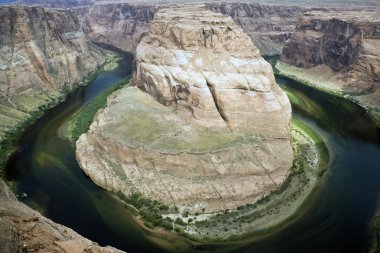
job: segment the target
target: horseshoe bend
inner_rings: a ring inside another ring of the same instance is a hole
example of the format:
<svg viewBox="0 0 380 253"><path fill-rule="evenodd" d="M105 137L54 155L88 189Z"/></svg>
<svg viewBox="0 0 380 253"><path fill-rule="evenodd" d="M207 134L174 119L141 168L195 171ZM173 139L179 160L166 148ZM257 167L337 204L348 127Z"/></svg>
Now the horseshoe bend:
<svg viewBox="0 0 380 253"><path fill-rule="evenodd" d="M208 222L209 218L254 204L281 188L289 175L293 164L293 154L290 131L291 105L286 95L276 83L271 65L263 59L249 37L227 16L209 11L197 6L187 7L182 6L159 9L149 27L149 31L140 41L136 50L134 72L131 87L123 88L109 98L107 106L98 113L88 132L80 137L76 144L77 158L84 172L98 185L117 194L135 207L137 202L159 203L161 216L166 218L164 223L153 221L171 229L168 220L176 221L180 232L182 227L187 234L194 234L194 230L180 226L193 220ZM202 227L196 233L220 238L217 226L213 233ZM308 144L313 158L318 160L317 152L303 135L304 144ZM137 203L142 209L142 217L147 207ZM246 234L250 226L241 231ZM224 237L232 235L226 232Z"/></svg>
<svg viewBox="0 0 380 253"><path fill-rule="evenodd" d="M380 218L379 209L380 175L379 80L379 3L372 1L319 0L314 2L260 0L256 2L207 2L172 0L153 1L111 0L0 0L0 109L0 253L37 252L61 252L65 253L104 252L154 253L163 252L353 252L380 252Z"/></svg>

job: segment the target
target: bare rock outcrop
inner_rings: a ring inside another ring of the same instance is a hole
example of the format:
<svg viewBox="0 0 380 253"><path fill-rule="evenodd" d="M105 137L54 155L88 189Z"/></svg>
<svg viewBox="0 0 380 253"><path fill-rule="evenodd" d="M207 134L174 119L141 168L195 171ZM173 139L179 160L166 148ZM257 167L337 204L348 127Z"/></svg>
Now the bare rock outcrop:
<svg viewBox="0 0 380 253"><path fill-rule="evenodd" d="M272 55L281 54L282 48L286 41L295 30L298 21L308 9L304 7L284 5L270 5L254 3L253 4L245 3L237 3L229 2L214 3L207 3L206 6L210 10L228 15L232 17L237 25L241 27L251 38L255 45L259 48L262 55Z"/></svg>
<svg viewBox="0 0 380 253"><path fill-rule="evenodd" d="M126 3L124 4L111 4L90 6L81 8L72 9L73 14L79 18L82 27L84 31L92 41L109 45L111 45L124 51L134 52L138 42L143 34L147 31L149 22L154 18L154 13L156 8L152 5L135 5Z"/></svg>
<svg viewBox="0 0 380 253"><path fill-rule="evenodd" d="M339 11L331 10L322 12L320 11L312 11L306 14L297 26L297 30L286 43L281 56L281 61L299 68L303 69L312 75L314 73L319 79L323 79L333 83L342 91L352 97L366 108L373 109L377 112L380 120L380 101L379 97L380 89L380 20L378 15L379 9L374 8L373 10L361 9L348 9Z"/></svg>
<svg viewBox="0 0 380 253"><path fill-rule="evenodd" d="M34 95L40 93L52 91L58 91L62 92L71 88L83 78L88 72L96 69L104 60L104 55L96 46L92 45L80 28L78 20L68 11L60 10L48 10L38 7L0 7L0 29L1 33L0 62L0 98L2 101L7 100L10 104L17 103L13 98L20 95Z"/></svg>
<svg viewBox="0 0 380 253"><path fill-rule="evenodd" d="M189 7L189 11L180 14L178 10L160 11L150 26L149 35L143 38L136 49L136 68L133 81L135 85L152 95L158 101L166 105L174 104L188 109L197 123L207 127L227 127L234 131L252 132L277 137L288 137L287 127L290 117L290 106L287 98L275 82L271 66L260 55L257 49L247 35L237 27L231 18L223 15L206 11L196 11Z"/></svg>
<svg viewBox="0 0 380 253"><path fill-rule="evenodd" d="M197 7L173 7L160 10L151 24L148 35L141 39L136 51L136 70L132 81L137 87L123 89L111 98L106 108L98 114L88 133L81 136L77 143L77 158L83 170L99 185L111 191L122 191L126 196L136 191L146 197L179 207L185 207L192 212L209 212L232 208L255 201L280 186L286 178L293 160L288 131L291 114L290 104L285 94L275 82L271 66L260 55L250 39L229 17Z"/></svg>
<svg viewBox="0 0 380 253"><path fill-rule="evenodd" d="M79 235L71 229L58 224L44 217L39 213L17 200L16 196L10 190L0 178L0 253L14 253L29 252L44 253L48 252L67 253L80 253L84 252L91 253L121 253L123 252L111 247L100 247L95 243Z"/></svg>
<svg viewBox="0 0 380 253"><path fill-rule="evenodd" d="M86 74L97 69L104 61L104 52L89 41L79 25L79 21L68 10L60 10L46 9L39 7L2 6L0 10L0 140L3 133L9 130L13 131L16 125L28 118L30 113L32 113L76 87Z"/></svg>

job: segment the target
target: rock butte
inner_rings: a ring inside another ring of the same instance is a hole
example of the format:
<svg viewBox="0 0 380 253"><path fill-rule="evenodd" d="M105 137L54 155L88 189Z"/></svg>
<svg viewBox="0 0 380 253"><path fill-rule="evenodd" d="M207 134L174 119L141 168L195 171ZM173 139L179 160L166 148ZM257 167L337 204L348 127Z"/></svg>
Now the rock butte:
<svg viewBox="0 0 380 253"><path fill-rule="evenodd" d="M84 171L99 185L109 190L122 192L127 195L137 191L147 197L185 208L191 212L204 211L208 212L232 208L252 202L274 190L284 182L292 165L293 157L288 131L291 114L290 104L285 94L275 82L271 66L261 56L249 37L229 17L196 7L175 7L159 10L150 26L148 35L142 38L137 48L133 84L138 87L124 88L110 99L107 107L98 114L88 133L81 136L77 143L77 158Z"/></svg>

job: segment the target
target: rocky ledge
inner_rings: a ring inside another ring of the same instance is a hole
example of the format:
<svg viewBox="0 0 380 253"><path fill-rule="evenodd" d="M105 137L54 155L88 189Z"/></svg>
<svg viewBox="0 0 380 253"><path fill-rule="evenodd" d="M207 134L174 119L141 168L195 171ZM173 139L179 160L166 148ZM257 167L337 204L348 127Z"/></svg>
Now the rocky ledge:
<svg viewBox="0 0 380 253"><path fill-rule="evenodd" d="M129 196L136 193L191 213L200 212L211 212L234 208L255 201L279 187L286 179L293 160L289 134L291 107L286 95L275 82L271 66L261 56L249 37L227 16L202 9L198 6L192 7L181 7L162 9L156 14L147 34L137 46L133 84L138 87L125 88L110 98L107 107L98 114L88 133L81 136L77 143L77 158L85 173L103 188Z"/></svg>
<svg viewBox="0 0 380 253"><path fill-rule="evenodd" d="M80 253L84 252L91 253L121 253L123 252L111 247L100 247L95 243L81 236L69 228L58 224L44 217L39 213L17 200L16 196L10 190L0 178L0 253L7 253L31 252L42 253L50 252L65 253Z"/></svg>
<svg viewBox="0 0 380 253"><path fill-rule="evenodd" d="M305 14L298 25L296 31L285 44L281 57L282 64L276 65L283 74L294 77L328 90L346 95L367 109L380 121L380 30L379 8L370 10L366 9L351 9L320 11L315 10Z"/></svg>

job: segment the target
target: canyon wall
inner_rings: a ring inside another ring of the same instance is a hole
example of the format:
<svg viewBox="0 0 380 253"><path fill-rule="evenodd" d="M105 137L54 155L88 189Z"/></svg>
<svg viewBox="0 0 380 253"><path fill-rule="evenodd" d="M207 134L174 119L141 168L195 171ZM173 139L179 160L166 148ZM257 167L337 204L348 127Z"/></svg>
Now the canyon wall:
<svg viewBox="0 0 380 253"><path fill-rule="evenodd" d="M63 8L79 6L87 5L91 5L97 1L98 0L16 0L15 2L16 4L29 5L37 5L47 7Z"/></svg>
<svg viewBox="0 0 380 253"><path fill-rule="evenodd" d="M154 18L155 7L148 5L114 4L108 4L106 5L99 5L73 9L72 11L75 16L79 18L83 30L92 41L109 45L111 45L124 51L134 52L137 45L143 33L147 32L149 22Z"/></svg>
<svg viewBox="0 0 380 253"><path fill-rule="evenodd" d="M298 21L307 10L306 8L302 7L282 5L270 5L242 3L210 3L206 4L207 8L213 11L222 13L231 16L237 25L241 27L251 38L255 45L259 48L262 55L273 55L280 54L283 46L285 42L295 30Z"/></svg>
<svg viewBox="0 0 380 253"><path fill-rule="evenodd" d="M286 95L275 82L271 66L262 58L250 39L228 16L208 11L197 6L165 9L159 10L149 28L149 34L141 39L136 51L136 69L132 83L138 87L125 88L113 95L105 109L99 112L88 133L81 136L77 143L77 158L83 170L96 183L105 189L129 195L136 192L146 197L192 212L210 212L233 208L253 202L277 188L284 182L292 165L292 151L288 133L291 114L291 107Z"/></svg>
<svg viewBox="0 0 380 253"><path fill-rule="evenodd" d="M95 70L104 62L105 56L102 50L90 42L82 31L78 20L67 10L46 10L40 7L0 7L0 123L0 132L3 133L9 130L13 130L17 124L28 118L28 114L38 110L43 106L58 98L78 85L81 80L90 72Z"/></svg>
<svg viewBox="0 0 380 253"><path fill-rule="evenodd" d="M327 12L312 11L304 16L297 27L297 29L286 43L283 49L281 57L281 61L285 63L299 68L316 80L320 80L321 86L328 86L327 83L331 83L345 94L349 96L366 108L376 113L380 113L380 28L380 20L378 14L378 8L373 10L365 10L349 9L338 11L331 10Z"/></svg>

